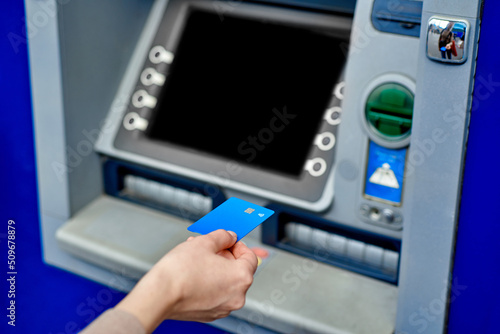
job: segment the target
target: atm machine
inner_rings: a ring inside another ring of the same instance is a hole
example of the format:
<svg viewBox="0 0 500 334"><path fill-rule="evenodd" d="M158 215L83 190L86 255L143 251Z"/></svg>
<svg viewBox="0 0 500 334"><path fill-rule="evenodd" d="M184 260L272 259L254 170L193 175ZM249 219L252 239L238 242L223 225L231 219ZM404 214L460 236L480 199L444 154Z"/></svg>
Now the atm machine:
<svg viewBox="0 0 500 334"><path fill-rule="evenodd" d="M271 0L267 1L179 0L82 2L25 0L28 16L35 18L30 49L43 244L45 262L126 292L170 249L191 235L186 227L230 197L238 197L272 209L276 214L243 240L258 251L262 259L244 308L212 324L233 333L445 333L449 303L456 293L451 272L481 13L482 1L348 0L316 1Z"/></svg>

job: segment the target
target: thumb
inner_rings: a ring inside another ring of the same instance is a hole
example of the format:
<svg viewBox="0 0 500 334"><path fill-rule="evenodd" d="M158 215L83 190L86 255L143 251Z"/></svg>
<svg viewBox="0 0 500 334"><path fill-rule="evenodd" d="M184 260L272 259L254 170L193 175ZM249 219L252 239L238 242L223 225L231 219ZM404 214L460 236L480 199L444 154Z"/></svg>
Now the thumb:
<svg viewBox="0 0 500 334"><path fill-rule="evenodd" d="M223 250L230 248L236 243L237 236L234 232L221 229L208 233L205 237L211 240L213 247L213 251L216 253Z"/></svg>

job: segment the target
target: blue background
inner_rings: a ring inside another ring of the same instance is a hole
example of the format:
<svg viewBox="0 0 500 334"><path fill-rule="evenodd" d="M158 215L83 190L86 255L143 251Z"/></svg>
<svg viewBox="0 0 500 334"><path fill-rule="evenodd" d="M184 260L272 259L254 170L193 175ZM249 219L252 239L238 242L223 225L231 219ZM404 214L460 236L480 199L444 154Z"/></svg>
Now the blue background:
<svg viewBox="0 0 500 334"><path fill-rule="evenodd" d="M15 35L22 37L24 29L24 4L22 0L3 1L0 14L0 114L5 125L0 132L0 141L3 145L0 163L0 323L0 333L29 333L66 334L75 333L104 310L115 305L124 295L101 285L47 265L42 262L36 182L36 171L33 132L33 125L30 95L28 57L26 43L20 43L16 53L8 38ZM8 290L7 281L7 223L10 218L16 222L16 260L17 264L16 297L16 328L7 325ZM224 333L219 330L204 324L167 321L154 333Z"/></svg>
<svg viewBox="0 0 500 334"><path fill-rule="evenodd" d="M456 284L465 287L450 305L449 333L500 333L500 324L497 318L500 314L500 216L499 212L500 204L500 138L499 134L500 118L500 63L499 59L500 47L498 40L498 19L500 12L500 1L488 0L485 3L479 48L474 99L472 110L462 193L461 208L458 230L454 272L453 276Z"/></svg>
<svg viewBox="0 0 500 334"><path fill-rule="evenodd" d="M7 37L10 32L22 36L24 25L23 0L4 1L0 16L0 109L3 127L0 132L0 141L3 145L0 163L0 310L0 333L74 333L104 308L113 306L124 295L112 292L107 288L42 263L37 201L35 160L27 51L23 43L20 52L16 54ZM500 139L497 127L500 123L500 92L500 68L496 19L500 11L500 2L488 0L485 5L477 72L476 91L480 93L474 102L466 162L454 273L457 283L465 287L451 304L449 323L449 333L498 333L500 329L497 318L500 313L500 288L499 283L500 267L499 237L500 233L499 202ZM16 241L17 270L16 297L17 312L15 331L6 325L7 292L6 277L6 246L7 224L8 219L15 219L17 228ZM166 322L157 333L182 333L191 332L220 333L207 325Z"/></svg>

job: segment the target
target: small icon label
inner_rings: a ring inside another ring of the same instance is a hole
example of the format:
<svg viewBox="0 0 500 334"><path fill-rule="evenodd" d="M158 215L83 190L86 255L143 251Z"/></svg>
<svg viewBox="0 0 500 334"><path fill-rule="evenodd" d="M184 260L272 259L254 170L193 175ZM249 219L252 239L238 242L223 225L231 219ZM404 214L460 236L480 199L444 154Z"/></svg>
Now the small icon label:
<svg viewBox="0 0 500 334"><path fill-rule="evenodd" d="M264 217L264 214L263 213L259 213L258 216L260 217Z"/></svg>
<svg viewBox="0 0 500 334"><path fill-rule="evenodd" d="M390 188L399 189L400 187L394 172L391 167L388 163L384 163L381 167L377 168L370 178L369 182L380 185L385 186Z"/></svg>

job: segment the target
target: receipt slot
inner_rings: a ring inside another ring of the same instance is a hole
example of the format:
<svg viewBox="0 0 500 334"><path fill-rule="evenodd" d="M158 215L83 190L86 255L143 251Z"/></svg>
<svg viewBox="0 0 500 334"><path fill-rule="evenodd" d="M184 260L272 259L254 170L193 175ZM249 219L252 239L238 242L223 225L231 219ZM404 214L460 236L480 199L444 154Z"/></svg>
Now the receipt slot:
<svg viewBox="0 0 500 334"><path fill-rule="evenodd" d="M263 255L244 308L211 325L236 333L412 333L424 327L427 333L445 333L461 180L480 21L480 1L400 1L397 6L386 0L331 1L218 1L200 0L112 1L88 3L26 0L27 17L43 12L48 3L58 14L29 41L44 260L49 264L127 292L161 256L192 234L186 228L232 196L272 209L276 214L243 240ZM457 57L439 49L441 34L457 47ZM432 310L436 299L442 306L430 322L419 313L422 307Z"/></svg>

